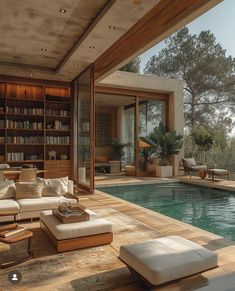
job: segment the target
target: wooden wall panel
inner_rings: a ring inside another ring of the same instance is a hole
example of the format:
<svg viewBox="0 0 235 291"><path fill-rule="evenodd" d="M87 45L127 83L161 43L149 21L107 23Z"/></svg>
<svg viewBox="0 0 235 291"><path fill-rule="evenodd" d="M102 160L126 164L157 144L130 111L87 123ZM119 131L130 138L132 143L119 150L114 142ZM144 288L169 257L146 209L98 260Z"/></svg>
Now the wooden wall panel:
<svg viewBox="0 0 235 291"><path fill-rule="evenodd" d="M70 97L70 91L68 87L64 88L52 87L46 87L45 89L45 93L46 95L50 95L62 97Z"/></svg>
<svg viewBox="0 0 235 291"><path fill-rule="evenodd" d="M7 98L26 99L40 100L44 100L43 86L33 86L23 84L19 84L7 83L6 88L6 96Z"/></svg>

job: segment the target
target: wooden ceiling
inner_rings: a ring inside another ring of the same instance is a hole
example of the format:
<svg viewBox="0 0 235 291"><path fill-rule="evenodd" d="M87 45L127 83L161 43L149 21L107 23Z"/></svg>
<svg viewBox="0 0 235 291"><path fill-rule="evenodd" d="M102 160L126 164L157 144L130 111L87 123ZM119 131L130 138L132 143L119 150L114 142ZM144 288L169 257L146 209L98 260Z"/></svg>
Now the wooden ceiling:
<svg viewBox="0 0 235 291"><path fill-rule="evenodd" d="M127 32L115 43L102 54L95 62L95 79L97 80L103 78L116 70L124 62L129 59L141 54L145 46L146 50L150 45L152 46L166 37L173 32L216 5L222 1L220 0L162 0L154 7Z"/></svg>
<svg viewBox="0 0 235 291"><path fill-rule="evenodd" d="M6 75L66 81L71 81L90 64L92 63L150 10L161 0L153 0L143 1L136 3L132 0L49 0L51 1L41 0L34 1L26 0L22 1L14 0L2 0L0 3L0 31L1 35L0 48L0 75ZM63 8L65 13L60 12Z"/></svg>
<svg viewBox="0 0 235 291"><path fill-rule="evenodd" d="M176 30L189 22L214 6L223 0L141 0L137 1L131 0L68 0L39 0L35 1L1 0L0 5L0 31L1 35L0 48L0 75L4 75L62 81L71 81L90 64L95 63L95 79L99 80L105 77L133 58L160 41ZM61 13L61 9L65 9L65 13Z"/></svg>

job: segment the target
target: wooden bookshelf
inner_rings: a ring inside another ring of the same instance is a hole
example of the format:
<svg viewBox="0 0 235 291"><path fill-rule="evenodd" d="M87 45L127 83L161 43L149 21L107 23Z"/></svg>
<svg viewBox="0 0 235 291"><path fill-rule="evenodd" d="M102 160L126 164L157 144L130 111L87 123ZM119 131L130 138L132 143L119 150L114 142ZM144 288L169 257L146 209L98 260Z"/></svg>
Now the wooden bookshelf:
<svg viewBox="0 0 235 291"><path fill-rule="evenodd" d="M48 171L44 177L53 178L67 176L71 177L72 130L71 115L71 104L70 87L66 86L38 84L25 84L9 81L11 82L0 82L0 163L7 163L13 166L21 166L25 163L33 164L40 169L44 169ZM48 151L56 151L56 160L49 160ZM67 155L67 160L61 159Z"/></svg>

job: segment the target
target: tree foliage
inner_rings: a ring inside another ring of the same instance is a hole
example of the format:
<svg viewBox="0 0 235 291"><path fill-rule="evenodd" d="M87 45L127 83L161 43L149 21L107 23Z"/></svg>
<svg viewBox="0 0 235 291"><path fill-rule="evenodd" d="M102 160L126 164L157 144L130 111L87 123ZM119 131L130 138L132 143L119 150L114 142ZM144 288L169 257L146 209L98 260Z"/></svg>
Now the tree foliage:
<svg viewBox="0 0 235 291"><path fill-rule="evenodd" d="M168 131L161 121L158 127L155 128L153 132L149 135L149 140L153 140L153 146L156 145L156 149L161 160L161 165L164 166L169 164L169 157L174 154L178 154L180 150L183 145L183 135L181 134L177 134L176 131Z"/></svg>
<svg viewBox="0 0 235 291"><path fill-rule="evenodd" d="M222 48L220 44L216 42L215 36L209 31L202 31L198 36L190 34L188 28L185 27L169 37L165 42L166 47L160 51L159 56L153 55L146 65L144 72L166 77L171 77L183 80L184 84L184 100L186 116L187 116L186 123L189 126L194 128L198 125L208 125L208 121L212 120L216 122L218 118L221 120L221 116L224 116L229 113L234 112L235 96L235 59L230 56L226 57L226 50Z"/></svg>
<svg viewBox="0 0 235 291"><path fill-rule="evenodd" d="M139 57L138 57L134 59L127 64L123 66L120 70L121 71L131 72L135 73L139 73L140 71L140 65L141 61Z"/></svg>
<svg viewBox="0 0 235 291"><path fill-rule="evenodd" d="M214 143L214 137L213 133L207 130L206 128L202 127L198 127L194 129L191 132L192 139L194 144L197 144L195 145L199 146L200 150L209 150L212 146Z"/></svg>

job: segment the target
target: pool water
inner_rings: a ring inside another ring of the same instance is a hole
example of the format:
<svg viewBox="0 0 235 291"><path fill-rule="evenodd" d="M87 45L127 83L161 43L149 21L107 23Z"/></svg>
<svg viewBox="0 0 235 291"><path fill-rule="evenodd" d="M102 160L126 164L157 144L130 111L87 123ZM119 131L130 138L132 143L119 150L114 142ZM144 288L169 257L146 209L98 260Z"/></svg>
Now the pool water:
<svg viewBox="0 0 235 291"><path fill-rule="evenodd" d="M235 240L235 193L228 191L196 186L182 183L164 183L159 184L151 184L124 186L100 187L97 189L117 197L171 217L217 234L231 240Z"/></svg>

